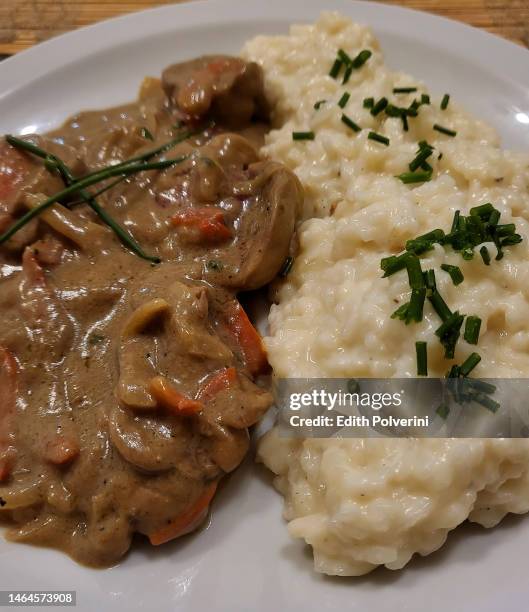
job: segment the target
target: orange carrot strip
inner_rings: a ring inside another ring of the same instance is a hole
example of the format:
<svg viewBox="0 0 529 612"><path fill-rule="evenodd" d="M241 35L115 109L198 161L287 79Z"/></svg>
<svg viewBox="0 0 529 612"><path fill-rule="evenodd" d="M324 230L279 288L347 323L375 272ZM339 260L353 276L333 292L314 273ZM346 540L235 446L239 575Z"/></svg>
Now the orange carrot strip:
<svg viewBox="0 0 529 612"><path fill-rule="evenodd" d="M189 208L174 215L171 219L172 225L195 228L198 231L203 239L212 242L218 242L230 239L232 236L232 232L227 226L225 222L223 211L217 208L205 206L198 208Z"/></svg>
<svg viewBox="0 0 529 612"><path fill-rule="evenodd" d="M193 505L176 518L170 521L170 523L148 535L151 544L157 546L165 543L189 532L207 509L216 492L217 482L213 482L206 489Z"/></svg>
<svg viewBox="0 0 529 612"><path fill-rule="evenodd" d="M17 365L15 357L10 351L5 348L0 346L0 483L9 477L14 463L16 451L12 445L14 436L13 431L16 405L17 383Z"/></svg>
<svg viewBox="0 0 529 612"><path fill-rule="evenodd" d="M165 377L159 376L152 378L149 384L149 390L152 395L159 405L179 416L192 416L204 408L203 404L199 401L191 399L180 393L173 387Z"/></svg>
<svg viewBox="0 0 529 612"><path fill-rule="evenodd" d="M233 367L228 367L216 373L210 377L200 389L197 395L197 399L205 403L213 398L216 394L225 389L228 389L237 379L237 370Z"/></svg>
<svg viewBox="0 0 529 612"><path fill-rule="evenodd" d="M269 366L265 349L260 335L250 321L242 306L238 303L228 311L228 331L236 338L247 367L251 374L256 375L265 373L269 370Z"/></svg>
<svg viewBox="0 0 529 612"><path fill-rule="evenodd" d="M57 435L46 443L44 451L44 459L50 463L60 466L70 463L79 456L80 450L78 443L74 438L63 435Z"/></svg>

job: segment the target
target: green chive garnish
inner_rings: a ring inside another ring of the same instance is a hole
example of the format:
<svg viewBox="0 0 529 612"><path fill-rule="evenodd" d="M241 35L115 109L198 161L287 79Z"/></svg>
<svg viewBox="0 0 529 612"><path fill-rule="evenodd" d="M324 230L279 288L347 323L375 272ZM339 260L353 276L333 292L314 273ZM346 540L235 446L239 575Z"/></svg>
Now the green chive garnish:
<svg viewBox="0 0 529 612"><path fill-rule="evenodd" d="M445 94L442 99L440 106L441 110L446 110L446 109L448 106L450 100L450 96L449 94Z"/></svg>
<svg viewBox="0 0 529 612"><path fill-rule="evenodd" d="M486 221L490 218L491 214L496 210L491 203L487 203L482 205L477 206L470 209L470 216L477 216Z"/></svg>
<svg viewBox="0 0 529 612"><path fill-rule="evenodd" d="M346 115L342 113L341 120L344 124L355 132L359 132L362 128L359 126L351 119Z"/></svg>
<svg viewBox="0 0 529 612"><path fill-rule="evenodd" d="M421 267L420 259L415 255L410 253L406 259L406 267L408 275L409 284L412 289L418 289L424 287L424 279Z"/></svg>
<svg viewBox="0 0 529 612"><path fill-rule="evenodd" d="M423 341L417 341L415 344L416 348L417 368L417 376L428 376L427 359L427 343Z"/></svg>
<svg viewBox="0 0 529 612"><path fill-rule="evenodd" d="M372 55L372 51L365 49L360 52L352 61L352 65L354 69L357 69L363 66Z"/></svg>
<svg viewBox="0 0 529 612"><path fill-rule="evenodd" d="M432 172L428 171L417 171L415 172L405 172L401 174L395 177L399 179L405 184L410 184L427 182L431 180L432 176Z"/></svg>
<svg viewBox="0 0 529 612"><path fill-rule="evenodd" d="M292 137L294 141L313 140L314 140L315 136L314 132L312 131L295 131L293 132L292 133Z"/></svg>
<svg viewBox="0 0 529 612"><path fill-rule="evenodd" d="M480 318L472 315L467 317L465 324L464 338L467 343L471 344L476 345L478 341L480 332L481 322Z"/></svg>
<svg viewBox="0 0 529 612"><path fill-rule="evenodd" d="M489 266L491 260L489 252L486 246L484 244L480 249L480 251L479 251L485 265Z"/></svg>
<svg viewBox="0 0 529 612"><path fill-rule="evenodd" d="M441 269L445 271L449 274L454 285L458 285L462 283L464 279L463 274L458 266L454 265L446 264L442 264Z"/></svg>
<svg viewBox="0 0 529 612"><path fill-rule="evenodd" d="M316 110L318 110L322 107L321 106L327 101L323 99L321 100L319 100L315 103L313 108Z"/></svg>
<svg viewBox="0 0 529 612"><path fill-rule="evenodd" d="M388 99L384 97L381 98L381 99L376 102L370 112L374 116L376 116L382 112L388 105Z"/></svg>
<svg viewBox="0 0 529 612"><path fill-rule="evenodd" d="M393 88L393 93L396 94L407 94L417 92L417 88L415 87L396 87L398 88Z"/></svg>
<svg viewBox="0 0 529 612"><path fill-rule="evenodd" d="M343 62L339 59L337 58L334 62L330 70L329 74L332 78L336 79L343 65Z"/></svg>
<svg viewBox="0 0 529 612"><path fill-rule="evenodd" d="M454 358L455 347L459 338L461 327L465 316L456 311L447 318L435 332L445 349L445 358L450 359Z"/></svg>
<svg viewBox="0 0 529 612"><path fill-rule="evenodd" d="M385 145L385 146L389 146L390 142L390 139L384 136L373 131L370 131L368 135L368 139L372 140Z"/></svg>
<svg viewBox="0 0 529 612"><path fill-rule="evenodd" d="M445 127L438 124L434 124L433 129L439 132L448 136L455 137L457 134L457 132L448 128Z"/></svg>
<svg viewBox="0 0 529 612"><path fill-rule="evenodd" d="M428 298L432 305L434 309L443 322L447 320L452 314L452 313L440 294L436 288Z"/></svg>
<svg viewBox="0 0 529 612"><path fill-rule="evenodd" d="M409 164L409 169L412 173L419 169L426 160L433 154L434 149L430 144L424 143L422 147L420 142L419 151L418 151L415 158Z"/></svg>
<svg viewBox="0 0 529 612"><path fill-rule="evenodd" d="M384 272L384 278L388 277L397 272L406 268L406 264L408 256L408 253L404 253L398 256L391 256L381 259L381 268Z"/></svg>
<svg viewBox="0 0 529 612"><path fill-rule="evenodd" d="M472 370L476 367L481 360L480 355L474 352L466 359L460 367L460 371L462 376L468 376Z"/></svg>
<svg viewBox="0 0 529 612"><path fill-rule="evenodd" d="M406 325L413 321L418 322L422 321L423 315L423 311L426 294L426 288L422 287L423 288L416 288L412 289L410 301L408 307L406 311L405 319Z"/></svg>
<svg viewBox="0 0 529 612"><path fill-rule="evenodd" d="M339 101L338 102L338 106L343 109L347 104L350 98L350 93L346 92L341 96L341 97Z"/></svg>
<svg viewBox="0 0 529 612"><path fill-rule="evenodd" d="M340 48L337 53L339 60L341 60L345 65L349 65L352 63L352 59L350 57L344 50Z"/></svg>
<svg viewBox="0 0 529 612"><path fill-rule="evenodd" d="M424 105L429 105L430 103L430 96L427 94L422 94L421 97L421 104Z"/></svg>
<svg viewBox="0 0 529 612"><path fill-rule="evenodd" d="M480 404L485 408L489 410L490 412L495 413L498 411L501 406L502 405L486 395L478 394L472 396L473 400Z"/></svg>
<svg viewBox="0 0 529 612"><path fill-rule="evenodd" d="M406 320L407 316L407 312L409 307L409 302L406 302L400 306L392 313L391 318L394 319Z"/></svg>
<svg viewBox="0 0 529 612"><path fill-rule="evenodd" d="M374 105L375 102L373 97L368 97L363 100L363 107L368 109L372 109Z"/></svg>

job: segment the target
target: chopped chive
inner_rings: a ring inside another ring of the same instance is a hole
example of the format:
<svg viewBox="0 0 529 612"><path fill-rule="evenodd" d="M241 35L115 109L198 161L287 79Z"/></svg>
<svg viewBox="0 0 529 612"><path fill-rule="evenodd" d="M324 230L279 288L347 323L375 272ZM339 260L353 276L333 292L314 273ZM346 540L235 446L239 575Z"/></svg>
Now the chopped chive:
<svg viewBox="0 0 529 612"><path fill-rule="evenodd" d="M339 101L338 102L338 106L343 109L347 104L350 98L350 94L349 92L345 92L341 97Z"/></svg>
<svg viewBox="0 0 529 612"><path fill-rule="evenodd" d="M443 158L443 154L442 152L440 153L439 154L437 158L439 161Z"/></svg>
<svg viewBox="0 0 529 612"><path fill-rule="evenodd" d="M393 88L393 93L396 94L405 94L417 92L417 87L396 87L398 88Z"/></svg>
<svg viewBox="0 0 529 612"><path fill-rule="evenodd" d="M417 254L423 253L433 247L433 243L439 243L444 240L445 234L442 229L435 229L431 231L407 241L405 247L407 251L411 251Z"/></svg>
<svg viewBox="0 0 529 612"><path fill-rule="evenodd" d="M423 341L417 341L415 344L416 348L417 368L417 376L428 376L427 359L427 343Z"/></svg>
<svg viewBox="0 0 529 612"><path fill-rule="evenodd" d="M452 313L440 294L436 288L428 298L432 305L434 309L443 322L447 320L452 314Z"/></svg>
<svg viewBox="0 0 529 612"><path fill-rule="evenodd" d="M470 216L477 216L486 221L489 219L491 214L496 210L491 203L487 203L482 205L477 206L470 209Z"/></svg>
<svg viewBox="0 0 529 612"><path fill-rule="evenodd" d="M343 65L343 62L339 59L337 58L334 62L330 70L329 74L332 78L336 79Z"/></svg>
<svg viewBox="0 0 529 612"><path fill-rule="evenodd" d="M481 360L481 356L474 352L466 359L460 367L461 375L465 377L469 375L472 370L476 367Z"/></svg>
<svg viewBox="0 0 529 612"><path fill-rule="evenodd" d="M310 140L314 140L316 134L312 131L295 131L293 132L292 133L292 137L294 141Z"/></svg>
<svg viewBox="0 0 529 612"><path fill-rule="evenodd" d="M501 240L501 247L508 246L512 246L520 243L523 239L521 235L517 234L514 234L510 236L507 236Z"/></svg>
<svg viewBox="0 0 529 612"><path fill-rule="evenodd" d="M442 99L440 106L441 110L446 110L448 106L450 100L450 96L449 94L445 94Z"/></svg>
<svg viewBox="0 0 529 612"><path fill-rule="evenodd" d="M406 311L405 319L406 325L413 321L418 322L422 321L423 315L424 303L426 295L426 288L422 287L423 288L416 288L412 289L410 301L408 307Z"/></svg>
<svg viewBox="0 0 529 612"><path fill-rule="evenodd" d="M153 141L154 141L154 138L151 132L145 127L141 127L140 132L141 136L145 139L147 139Z"/></svg>
<svg viewBox="0 0 529 612"><path fill-rule="evenodd" d="M354 69L357 69L363 66L372 55L371 51L367 49L365 49L360 52L352 61L352 65Z"/></svg>
<svg viewBox="0 0 529 612"><path fill-rule="evenodd" d="M498 411L501 406L501 404L486 395L480 394L475 394L473 397L474 401L480 404L485 408L489 410L490 412L495 413Z"/></svg>
<svg viewBox="0 0 529 612"><path fill-rule="evenodd" d="M319 100L315 103L313 108L316 110L318 110L322 107L321 106L327 101L323 99L321 100Z"/></svg>
<svg viewBox="0 0 529 612"><path fill-rule="evenodd" d="M490 255L488 249L484 244L480 249L480 251L479 251L485 265L489 266L491 260Z"/></svg>
<svg viewBox="0 0 529 612"><path fill-rule="evenodd" d="M436 288L436 282L435 271L432 269L430 269L425 272L424 273L424 279L426 287L430 292L432 292L437 289Z"/></svg>
<svg viewBox="0 0 529 612"><path fill-rule="evenodd" d="M406 262L408 257L408 253L404 253L398 256L390 256L382 259L380 264L381 268L384 272L384 278L388 277L397 272L406 268Z"/></svg>
<svg viewBox="0 0 529 612"><path fill-rule="evenodd" d="M431 180L432 176L432 172L428 171L417 171L415 172L405 172L401 174L395 177L399 179L405 184L410 184L427 182Z"/></svg>
<svg viewBox="0 0 529 612"><path fill-rule="evenodd" d="M285 260L281 268L278 273L278 276L283 277L283 278L287 276L291 270L292 267L294 262L294 258L292 256L288 256Z"/></svg>
<svg viewBox="0 0 529 612"><path fill-rule="evenodd" d="M339 59L346 65L348 65L352 63L352 59L350 57L344 50L340 48L337 53Z"/></svg>
<svg viewBox="0 0 529 612"><path fill-rule="evenodd" d="M370 112L374 116L376 116L382 112L388 105L388 100L386 97L382 97L376 102Z"/></svg>
<svg viewBox="0 0 529 612"><path fill-rule="evenodd" d="M426 144L426 146L420 146L419 150L415 157L409 164L409 170L414 173L433 153L434 148L430 145Z"/></svg>
<svg viewBox="0 0 529 612"><path fill-rule="evenodd" d="M428 172L433 173L433 168L427 161L423 161L420 166L422 170Z"/></svg>
<svg viewBox="0 0 529 612"><path fill-rule="evenodd" d="M441 419L446 420L448 416L450 411L449 407L445 404L440 404L436 410L436 412L439 416Z"/></svg>
<svg viewBox="0 0 529 612"><path fill-rule="evenodd" d="M446 374L446 378L459 378L460 374L460 366L454 364Z"/></svg>
<svg viewBox="0 0 529 612"><path fill-rule="evenodd" d="M363 107L369 109L373 108L375 102L373 97L368 97L363 100Z"/></svg>
<svg viewBox="0 0 529 612"><path fill-rule="evenodd" d="M342 86L343 85L347 84L353 71L353 64L348 64L350 65L346 65L346 67L343 78L342 82Z"/></svg>
<svg viewBox="0 0 529 612"><path fill-rule="evenodd" d="M359 126L351 119L346 115L342 113L341 120L343 124L344 122L344 124L355 132L360 132L362 128Z"/></svg>
<svg viewBox="0 0 529 612"><path fill-rule="evenodd" d="M451 359L454 357L455 347L459 338L461 327L465 316L456 311L447 318L435 332L435 333L440 339L441 343L445 349L445 358Z"/></svg>
<svg viewBox="0 0 529 612"><path fill-rule="evenodd" d="M385 146L389 146L390 142L390 139L373 131L370 131L368 135L368 139L372 140L385 145Z"/></svg>
<svg viewBox="0 0 529 612"><path fill-rule="evenodd" d="M408 308L410 303L406 302L400 306L392 313L391 318L394 319L406 320Z"/></svg>
<svg viewBox="0 0 529 612"><path fill-rule="evenodd" d="M360 384L358 380L353 378L348 380L347 385L347 389L349 393L358 393L360 390Z"/></svg>
<svg viewBox="0 0 529 612"><path fill-rule="evenodd" d="M427 94L422 94L421 97L421 104L424 105L429 105L430 103L430 96Z"/></svg>
<svg viewBox="0 0 529 612"><path fill-rule="evenodd" d="M495 226L498 224L501 214L497 209L494 209L490 215L487 222L490 226Z"/></svg>
<svg viewBox="0 0 529 612"><path fill-rule="evenodd" d="M441 269L445 271L449 274L454 285L456 286L462 283L464 279L463 274L458 266L454 265L446 264L442 264Z"/></svg>
<svg viewBox="0 0 529 612"><path fill-rule="evenodd" d="M457 311L449 316L435 331L435 333L440 339L447 337L452 331L460 326L460 322L462 315Z"/></svg>
<svg viewBox="0 0 529 612"><path fill-rule="evenodd" d="M477 316L467 316L467 318L465 323L464 340L470 344L476 345L478 341L480 331L481 323L481 319Z"/></svg>
<svg viewBox="0 0 529 612"><path fill-rule="evenodd" d="M438 124L434 124L433 129L439 132L448 136L454 137L458 134L457 133L456 131L445 127Z"/></svg>
<svg viewBox="0 0 529 612"><path fill-rule="evenodd" d="M454 214L453 220L451 228L451 233L456 232L459 226L460 210L456 210Z"/></svg>
<svg viewBox="0 0 529 612"><path fill-rule="evenodd" d="M385 109L385 113L389 116L394 118L403 116L404 112L405 109L400 108L392 104L388 104Z"/></svg>
<svg viewBox="0 0 529 612"><path fill-rule="evenodd" d="M422 272L420 260L417 256L413 254L409 254L406 258L406 268L408 274L409 284L412 289L418 289L424 287L424 280Z"/></svg>
<svg viewBox="0 0 529 612"><path fill-rule="evenodd" d="M511 223L507 224L496 224L495 234L499 237L502 237L510 235L514 235L515 231L515 224Z"/></svg>

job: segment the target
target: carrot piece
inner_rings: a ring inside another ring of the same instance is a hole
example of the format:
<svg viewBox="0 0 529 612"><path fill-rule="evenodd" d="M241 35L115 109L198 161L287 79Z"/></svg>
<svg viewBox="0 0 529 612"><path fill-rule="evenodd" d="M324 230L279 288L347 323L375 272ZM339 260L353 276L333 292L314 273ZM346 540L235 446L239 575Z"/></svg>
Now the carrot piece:
<svg viewBox="0 0 529 612"><path fill-rule="evenodd" d="M198 522L206 511L215 494L217 487L217 481L208 486L205 490L191 506L168 524L148 535L151 544L157 546L165 543L189 532L196 526L198 526Z"/></svg>
<svg viewBox="0 0 529 612"><path fill-rule="evenodd" d="M14 436L13 430L16 405L17 383L17 363L13 354L5 348L0 346L0 482L6 480L10 475L14 462L16 452L12 444Z"/></svg>
<svg viewBox="0 0 529 612"><path fill-rule="evenodd" d="M200 389L197 395L197 399L203 402L206 402L213 398L216 394L225 389L228 389L237 379L237 370L233 367L228 367L216 373L208 379Z"/></svg>
<svg viewBox="0 0 529 612"><path fill-rule="evenodd" d="M152 395L159 405L173 413L180 416L193 416L204 408L202 402L189 398L177 391L164 376L158 376L151 379L149 386L149 390Z"/></svg>
<svg viewBox="0 0 529 612"><path fill-rule="evenodd" d="M175 226L195 229L199 234L201 239L211 242L219 242L227 240L232 237L232 232L227 226L225 222L223 211L217 208L208 206L197 208L189 208L174 215L170 220Z"/></svg>
<svg viewBox="0 0 529 612"><path fill-rule="evenodd" d="M256 375L266 373L269 369L267 355L262 342L261 336L252 324L242 306L237 302L235 306L229 309L227 318L228 324L228 330L235 338L239 346L247 367L251 374Z"/></svg>
<svg viewBox="0 0 529 612"><path fill-rule="evenodd" d="M58 435L47 442L44 451L44 459L52 464L60 466L65 465L70 463L78 457L80 450L78 443L74 438L63 435Z"/></svg>

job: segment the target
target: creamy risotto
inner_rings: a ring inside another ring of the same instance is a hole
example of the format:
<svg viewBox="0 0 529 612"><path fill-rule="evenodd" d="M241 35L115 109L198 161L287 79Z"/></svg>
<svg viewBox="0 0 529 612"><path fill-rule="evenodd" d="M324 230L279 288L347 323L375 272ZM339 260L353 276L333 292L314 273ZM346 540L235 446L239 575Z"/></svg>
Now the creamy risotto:
<svg viewBox="0 0 529 612"><path fill-rule="evenodd" d="M276 129L270 133L263 152L292 168L306 187L304 221L299 228L300 251L270 313L270 336L266 341L271 363L279 377L403 377L416 375L415 341L427 341L429 375L442 377L453 363L460 363L476 349L483 358L471 375L486 377L529 377L529 225L529 156L501 150L495 130L463 111L452 98L443 110L440 96L432 95L408 121L410 131L404 131L403 120L383 112L373 115L365 98L387 98L390 104L405 108L428 93L427 87L409 75L390 71L370 30L329 12L314 25L294 26L288 36L255 38L246 45L243 54L263 66L270 99L274 102ZM394 570L405 565L414 553L427 554L440 547L449 531L468 518L489 527L497 523L507 512L525 513L529 508L529 443L519 440L287 440L272 432L261 443L260 458L277 476L276 484L285 497L285 513L292 535L306 540L313 546L317 570L332 574L359 575L383 564ZM422 270L436 269L437 287L452 310L481 317L481 331L477 348L460 339L453 360L447 360L435 333L440 321L427 300L422 321L408 326L390 315L409 299L410 289L406 272L381 279L380 259L402 252L406 241L436 228L449 232L456 209L468 215L470 208L490 201L501 213L501 223L514 223L524 242L505 249L504 259L495 262L496 248L487 244L493 260L487 267L478 253L468 262L452 249L438 244L421 256ZM405 185L397 176L407 172L422 140L433 146L431 181ZM347 84L328 74L340 48L353 58L366 48L373 52L363 66L353 71ZM456 287L440 264L459 265L465 281ZM315 139L293 141L293 131L313 133ZM388 144L367 138L370 130L389 140ZM394 88L417 88L411 93L394 93ZM344 108L337 103L349 92Z"/></svg>

